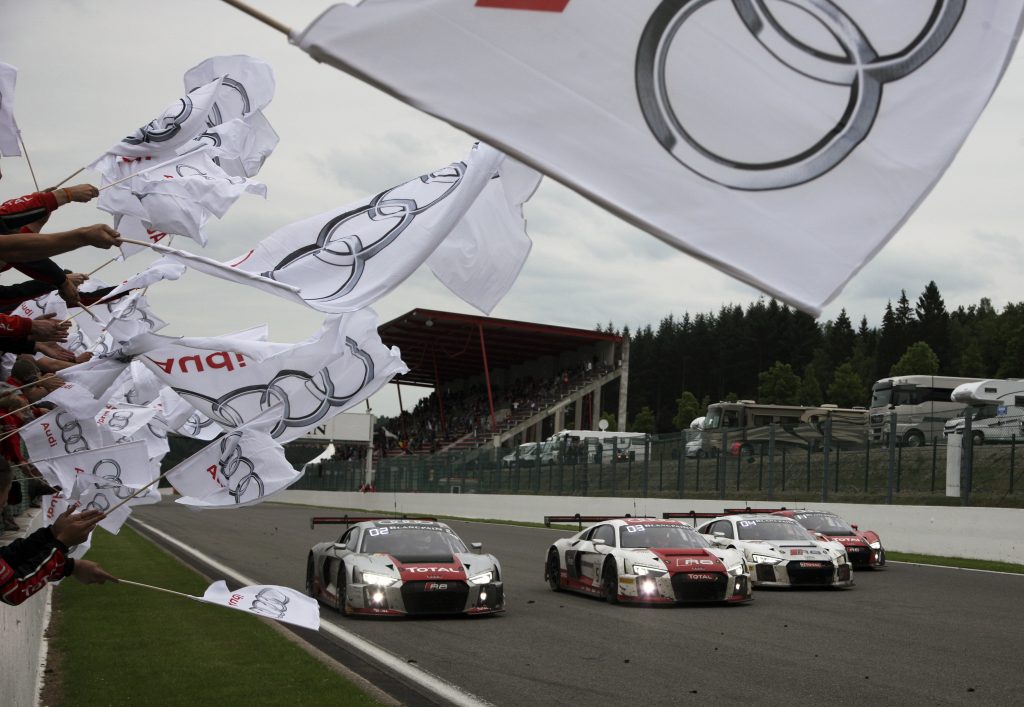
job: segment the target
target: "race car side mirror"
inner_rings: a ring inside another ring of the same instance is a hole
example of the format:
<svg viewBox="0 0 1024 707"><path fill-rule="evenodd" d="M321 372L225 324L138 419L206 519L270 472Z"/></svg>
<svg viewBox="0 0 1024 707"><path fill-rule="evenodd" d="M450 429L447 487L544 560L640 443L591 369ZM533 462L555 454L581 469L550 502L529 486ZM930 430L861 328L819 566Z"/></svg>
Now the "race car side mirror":
<svg viewBox="0 0 1024 707"><path fill-rule="evenodd" d="M820 541L827 541L827 538L821 533L815 533L815 538Z"/></svg>
<svg viewBox="0 0 1024 707"><path fill-rule="evenodd" d="M716 538L720 538L725 536L725 533L722 531L714 531L713 536Z"/></svg>
<svg viewBox="0 0 1024 707"><path fill-rule="evenodd" d="M858 525L856 524L851 524L852 529L857 530L858 530Z"/></svg>
<svg viewBox="0 0 1024 707"><path fill-rule="evenodd" d="M470 543L471 548L477 553L479 554L482 550L483 544L480 542L474 542Z"/></svg>
<svg viewBox="0 0 1024 707"><path fill-rule="evenodd" d="M593 539L592 543L595 549L602 547L607 545L607 541L603 539Z"/></svg>

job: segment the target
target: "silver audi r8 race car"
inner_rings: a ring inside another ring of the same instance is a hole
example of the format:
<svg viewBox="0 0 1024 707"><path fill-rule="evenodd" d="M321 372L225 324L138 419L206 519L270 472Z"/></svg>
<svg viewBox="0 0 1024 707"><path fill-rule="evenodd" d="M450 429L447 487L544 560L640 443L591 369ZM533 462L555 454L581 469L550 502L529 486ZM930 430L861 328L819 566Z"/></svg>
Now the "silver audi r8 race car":
<svg viewBox="0 0 1024 707"><path fill-rule="evenodd" d="M847 587L853 585L853 573L843 544L829 541L820 541L795 520L778 515L758 514L725 515L702 525L697 530L719 548L734 548L742 552L747 562L753 567L752 580L754 586L810 586Z"/></svg>
<svg viewBox="0 0 1024 707"><path fill-rule="evenodd" d="M480 615L504 611L504 599L500 565L495 556L481 553L481 543L472 543L472 553L450 526L432 519L313 517L310 525L343 524L349 526L338 541L319 543L312 548L307 558L306 589L309 595L334 607L344 615L392 616L454 614Z"/></svg>
<svg viewBox="0 0 1024 707"><path fill-rule="evenodd" d="M680 521L649 518L608 518L567 538L559 539L549 548L545 564L545 578L554 591L569 590L601 597L612 603L625 602L647 604L661 604L709 602L735 603L751 600L750 575L742 554L736 550L716 548L690 526ZM591 516L583 520L598 520Z"/></svg>

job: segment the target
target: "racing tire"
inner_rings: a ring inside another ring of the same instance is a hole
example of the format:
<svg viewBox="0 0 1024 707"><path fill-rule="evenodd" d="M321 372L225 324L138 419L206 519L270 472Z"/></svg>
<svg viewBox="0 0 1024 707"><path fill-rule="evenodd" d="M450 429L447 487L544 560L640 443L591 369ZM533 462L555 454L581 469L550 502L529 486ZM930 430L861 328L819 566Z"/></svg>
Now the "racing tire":
<svg viewBox="0 0 1024 707"><path fill-rule="evenodd" d="M335 609L343 616L347 615L346 609L347 581L347 571L344 563L341 563L338 570L336 584L336 594Z"/></svg>
<svg viewBox="0 0 1024 707"><path fill-rule="evenodd" d="M616 567L614 562L606 561L602 571L602 576L601 589L603 598L610 604L618 604L618 576Z"/></svg>
<svg viewBox="0 0 1024 707"><path fill-rule="evenodd" d="M905 435L903 439L904 446L909 447L922 447L925 443L924 436L920 431L912 430Z"/></svg>
<svg viewBox="0 0 1024 707"><path fill-rule="evenodd" d="M976 431L972 433L972 446L982 446L985 442L985 438L983 432Z"/></svg>
<svg viewBox="0 0 1024 707"><path fill-rule="evenodd" d="M314 598L317 598L314 590L314 577L315 579L314 558L311 552L307 559L305 589L307 595Z"/></svg>
<svg viewBox="0 0 1024 707"><path fill-rule="evenodd" d="M560 563L557 550L551 549L549 552L545 568L545 572L549 587L553 591L558 592L562 590L560 579L561 572Z"/></svg>

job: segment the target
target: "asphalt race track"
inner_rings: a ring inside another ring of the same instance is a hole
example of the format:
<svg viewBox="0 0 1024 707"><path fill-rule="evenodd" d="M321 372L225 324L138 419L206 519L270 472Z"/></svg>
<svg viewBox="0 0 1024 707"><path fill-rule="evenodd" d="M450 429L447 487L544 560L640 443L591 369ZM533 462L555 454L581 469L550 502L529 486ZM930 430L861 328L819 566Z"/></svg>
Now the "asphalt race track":
<svg viewBox="0 0 1024 707"><path fill-rule="evenodd" d="M585 596L552 592L543 580L543 561L549 544L564 531L455 521L449 523L467 543L479 541L501 560L508 610L496 617L382 620L344 618L322 605L322 619L339 625L494 705L619 704L658 705L740 703L794 705L847 704L866 705L1021 704L1024 686L1021 658L1024 654L1024 576L896 564L883 571L856 573L857 586L848 590L755 590L755 600L745 605L647 608L609 605ZM159 505L132 509L137 518L261 583L286 585L303 590L306 557L312 544L341 535L342 526L309 527L310 516L339 514L337 510L270 504L230 511L190 512L165 500Z"/></svg>

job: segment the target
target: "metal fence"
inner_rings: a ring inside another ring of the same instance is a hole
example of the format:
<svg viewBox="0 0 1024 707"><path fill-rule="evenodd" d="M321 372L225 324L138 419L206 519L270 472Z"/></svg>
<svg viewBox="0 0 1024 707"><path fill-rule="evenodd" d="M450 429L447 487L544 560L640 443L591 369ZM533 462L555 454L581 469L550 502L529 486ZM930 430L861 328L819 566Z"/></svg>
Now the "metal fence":
<svg viewBox="0 0 1024 707"><path fill-rule="evenodd" d="M556 448L521 459L514 450L498 448L428 455L387 456L375 462L375 491L380 492L420 492L697 498L751 500L865 502L996 505L1024 505L1021 472L1022 418L1006 418L1005 436L984 438L963 436L962 457L953 474L960 495L947 496L947 452L957 445L947 446L945 437L923 446L902 446L896 435L886 435L885 442L874 442L867 433L860 444L851 444L849 437L834 441L826 424L820 437L805 444L779 443L772 425L756 430L736 430L731 440L725 432L721 454L706 456L695 431L627 439L572 441L562 440ZM293 488L320 490L359 490L365 476L364 462L329 461L313 465ZM766 440L755 444L748 439Z"/></svg>

